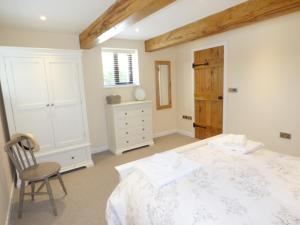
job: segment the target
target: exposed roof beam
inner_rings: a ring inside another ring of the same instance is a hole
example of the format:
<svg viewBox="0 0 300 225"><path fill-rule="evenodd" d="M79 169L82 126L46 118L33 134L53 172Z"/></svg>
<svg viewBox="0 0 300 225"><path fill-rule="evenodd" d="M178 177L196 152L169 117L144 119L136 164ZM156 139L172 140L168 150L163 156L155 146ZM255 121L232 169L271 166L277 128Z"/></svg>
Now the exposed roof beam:
<svg viewBox="0 0 300 225"><path fill-rule="evenodd" d="M250 0L240 4L218 13L212 15L174 30L166 33L145 41L145 51L150 52L176 45L191 41L226 31L240 27L263 20L300 10L300 0Z"/></svg>
<svg viewBox="0 0 300 225"><path fill-rule="evenodd" d="M99 17L85 30L80 34L80 47L84 49L92 48L98 44L103 42L111 38L122 31L126 28L134 24L144 18L166 6L175 1L176 0L118 0L110 7Z"/></svg>

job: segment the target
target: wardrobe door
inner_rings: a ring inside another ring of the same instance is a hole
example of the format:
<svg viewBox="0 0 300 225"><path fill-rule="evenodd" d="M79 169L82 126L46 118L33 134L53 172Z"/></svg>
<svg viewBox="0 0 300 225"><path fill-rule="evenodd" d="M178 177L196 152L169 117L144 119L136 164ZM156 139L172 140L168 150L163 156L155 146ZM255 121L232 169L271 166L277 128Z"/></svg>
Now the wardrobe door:
<svg viewBox="0 0 300 225"><path fill-rule="evenodd" d="M50 149L54 147L53 131L49 111L49 102L48 89L44 63L43 59L36 57L10 57L5 59L6 69L10 95L12 103L15 132L27 133L31 133L35 135L39 143L42 150Z"/></svg>
<svg viewBox="0 0 300 225"><path fill-rule="evenodd" d="M85 133L82 109L80 87L79 77L80 73L79 68L79 60L75 58L59 57L51 57L47 59L47 70L50 89L51 107L52 119L54 130L55 143L57 147L72 145L82 143L85 139Z"/></svg>

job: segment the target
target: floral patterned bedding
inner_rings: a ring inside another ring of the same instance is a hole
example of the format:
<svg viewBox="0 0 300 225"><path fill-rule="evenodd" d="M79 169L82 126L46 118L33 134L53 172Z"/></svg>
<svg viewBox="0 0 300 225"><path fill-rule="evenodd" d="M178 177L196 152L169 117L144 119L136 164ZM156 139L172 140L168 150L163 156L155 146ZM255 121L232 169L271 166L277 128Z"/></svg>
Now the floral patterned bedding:
<svg viewBox="0 0 300 225"><path fill-rule="evenodd" d="M233 155L220 151L210 149L207 145L197 145L193 148L180 152L184 157L197 162L201 165L199 169L179 180L173 182L161 188L155 188L149 183L142 173L137 170L133 171L120 182L109 198L107 204L106 217L108 225L300 225L300 158L284 155L266 150L262 150L246 155Z"/></svg>

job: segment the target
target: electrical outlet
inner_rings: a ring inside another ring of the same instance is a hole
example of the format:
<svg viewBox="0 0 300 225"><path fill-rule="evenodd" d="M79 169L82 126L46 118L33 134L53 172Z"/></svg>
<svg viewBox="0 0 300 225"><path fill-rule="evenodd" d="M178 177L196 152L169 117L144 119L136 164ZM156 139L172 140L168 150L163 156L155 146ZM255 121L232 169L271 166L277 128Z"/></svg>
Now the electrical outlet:
<svg viewBox="0 0 300 225"><path fill-rule="evenodd" d="M236 88L228 88L228 92L231 93L237 93L238 91L238 89Z"/></svg>
<svg viewBox="0 0 300 225"><path fill-rule="evenodd" d="M192 120L192 116L183 115L182 118L188 120Z"/></svg>
<svg viewBox="0 0 300 225"><path fill-rule="evenodd" d="M290 133L280 132L280 138L287 139L291 139L291 134Z"/></svg>

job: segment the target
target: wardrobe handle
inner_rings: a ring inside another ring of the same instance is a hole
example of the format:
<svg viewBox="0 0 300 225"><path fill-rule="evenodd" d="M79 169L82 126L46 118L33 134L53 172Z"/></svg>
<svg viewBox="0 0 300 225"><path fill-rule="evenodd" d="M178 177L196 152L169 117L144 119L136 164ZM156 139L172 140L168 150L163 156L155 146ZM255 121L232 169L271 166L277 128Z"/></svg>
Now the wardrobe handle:
<svg viewBox="0 0 300 225"><path fill-rule="evenodd" d="M52 102L51 106L55 106L54 105Z"/></svg>
<svg viewBox="0 0 300 225"><path fill-rule="evenodd" d="M50 105L51 104L46 104L46 107L49 107Z"/></svg>

